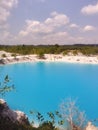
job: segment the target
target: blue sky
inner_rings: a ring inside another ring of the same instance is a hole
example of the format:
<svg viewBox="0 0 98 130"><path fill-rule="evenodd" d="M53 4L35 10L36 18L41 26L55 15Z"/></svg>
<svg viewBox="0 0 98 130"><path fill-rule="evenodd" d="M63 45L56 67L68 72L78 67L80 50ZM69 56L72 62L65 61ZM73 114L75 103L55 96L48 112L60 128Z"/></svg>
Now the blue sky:
<svg viewBox="0 0 98 130"><path fill-rule="evenodd" d="M87 44L98 43L98 1L96 0L74 0L76 1L70 0L0 0L0 44L32 44L36 45L41 44L73 44L80 43Z"/></svg>

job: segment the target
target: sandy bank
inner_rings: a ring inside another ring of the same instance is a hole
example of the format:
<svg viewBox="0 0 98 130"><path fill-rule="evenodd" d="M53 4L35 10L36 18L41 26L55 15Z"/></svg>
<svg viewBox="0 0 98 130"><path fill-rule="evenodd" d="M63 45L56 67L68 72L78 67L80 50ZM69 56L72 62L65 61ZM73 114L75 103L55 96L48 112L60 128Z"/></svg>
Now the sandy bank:
<svg viewBox="0 0 98 130"><path fill-rule="evenodd" d="M61 55L49 54L45 54L45 59L39 59L37 55L22 55L12 56L12 55L11 53L3 52L3 54L6 54L6 57L2 57L2 53L0 51L0 64L12 64L16 63L29 62L37 62L41 61L46 62L60 62L75 63L90 64L98 64L98 56L86 56L82 55L78 56L79 55L75 56L71 55L71 56L66 55L64 56L60 54Z"/></svg>

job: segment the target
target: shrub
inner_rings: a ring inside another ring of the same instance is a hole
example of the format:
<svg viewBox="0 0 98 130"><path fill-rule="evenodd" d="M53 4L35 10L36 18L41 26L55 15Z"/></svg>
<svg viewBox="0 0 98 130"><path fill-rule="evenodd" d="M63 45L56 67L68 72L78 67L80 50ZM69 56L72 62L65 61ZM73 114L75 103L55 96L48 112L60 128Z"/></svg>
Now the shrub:
<svg viewBox="0 0 98 130"><path fill-rule="evenodd" d="M16 53L12 53L11 55L12 57L16 57Z"/></svg>
<svg viewBox="0 0 98 130"><path fill-rule="evenodd" d="M6 58L6 54L2 54L3 59L5 56Z"/></svg>
<svg viewBox="0 0 98 130"><path fill-rule="evenodd" d="M39 52L38 54L38 58L41 59L45 59L44 53L43 52Z"/></svg>

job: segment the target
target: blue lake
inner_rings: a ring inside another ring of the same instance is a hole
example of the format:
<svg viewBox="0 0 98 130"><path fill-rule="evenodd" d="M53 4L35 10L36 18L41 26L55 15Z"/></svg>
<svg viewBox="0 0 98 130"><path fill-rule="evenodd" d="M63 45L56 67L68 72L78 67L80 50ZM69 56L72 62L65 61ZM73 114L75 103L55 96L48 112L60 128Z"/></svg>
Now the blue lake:
<svg viewBox="0 0 98 130"><path fill-rule="evenodd" d="M78 98L78 102L77 102L80 108L80 109L85 111L87 116L89 119L93 119L98 118L98 65L90 65L78 64L58 63L47 63L40 62L36 63L25 63L9 65L0 66L0 74L1 80L7 73L14 84L16 89L16 90L7 94L4 98L8 103L12 109L18 110L22 110L23 111L31 118L29 112L31 110L36 110L42 112L43 114L49 111L53 111L58 109L60 104L61 103L63 99L70 97L74 98Z"/></svg>

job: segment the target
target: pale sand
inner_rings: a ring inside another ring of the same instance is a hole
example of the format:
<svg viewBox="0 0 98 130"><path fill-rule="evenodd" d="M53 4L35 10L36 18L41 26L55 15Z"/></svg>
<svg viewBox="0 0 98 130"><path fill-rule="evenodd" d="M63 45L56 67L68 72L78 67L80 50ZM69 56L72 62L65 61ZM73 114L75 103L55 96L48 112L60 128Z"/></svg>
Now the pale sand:
<svg viewBox="0 0 98 130"><path fill-rule="evenodd" d="M67 55L63 56L62 54L58 55L52 54L45 54L45 59L38 59L38 56L36 55L18 55L15 57L11 56L11 53L3 52L5 51L0 51L0 64L4 64L2 63L7 64L21 63L24 62L37 62L41 61L44 62L62 62L71 63L75 63L90 64L98 64L98 56L91 56L79 55L75 56L71 55L69 56ZM3 58L2 59L2 54L6 54L7 57Z"/></svg>

